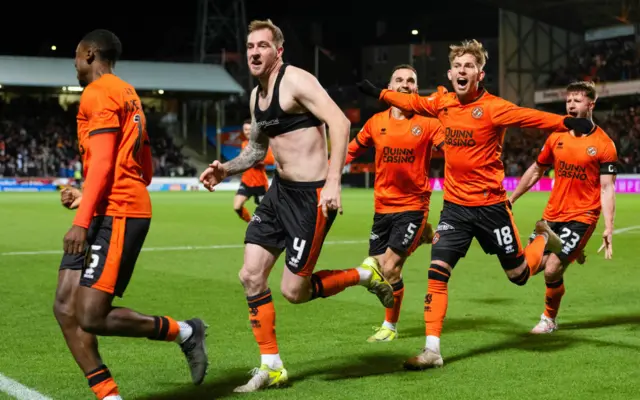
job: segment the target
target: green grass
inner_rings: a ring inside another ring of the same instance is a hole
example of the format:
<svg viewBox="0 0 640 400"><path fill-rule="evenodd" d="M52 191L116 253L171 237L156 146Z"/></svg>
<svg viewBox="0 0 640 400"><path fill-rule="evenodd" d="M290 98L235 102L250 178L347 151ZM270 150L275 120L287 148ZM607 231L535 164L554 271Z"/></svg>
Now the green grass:
<svg viewBox="0 0 640 400"><path fill-rule="evenodd" d="M277 312L279 348L291 378L291 388L244 396L249 398L360 399L374 398L491 399L535 398L540 399L637 399L640 379L640 302L636 251L640 230L629 230L614 237L614 261L607 261L595 253L600 243L601 225L588 245L588 264L571 266L565 279L567 289L559 319L561 330L550 336L534 337L527 335L543 311L544 283L540 275L521 288L509 283L495 257L485 255L476 243L456 268L450 282L450 303L442 340L444 369L406 373L401 366L404 359L417 353L424 344L423 306L430 246L423 246L405 264L404 275L406 291L398 341L372 345L365 341L385 315L376 298L358 286L331 298L291 306L278 293L283 261L278 262L270 280ZM210 324L208 346L212 366L203 387L192 388L183 356L175 344L113 337L100 338L101 353L118 383L125 399L207 399L229 397L234 386L248 380L247 372L259 364L258 350L250 330L245 299L237 277L244 252L239 248L143 252L124 298L116 302L148 314L165 314L181 319L199 316ZM73 400L92 398L85 380L68 351L52 313L52 307L60 254L0 256L0 318L3 336L0 342L0 373L55 399ZM231 209L232 193L153 193L154 217L146 244L147 248L241 244L246 226ZM74 215L60 207L55 194L1 194L0 252L58 250ZM371 191L345 189L343 196L345 214L337 219L327 241L362 240L357 244L333 244L324 247L317 269L343 269L358 265L366 255L373 210ZM514 209L521 236L526 237L543 210L547 194L527 194ZM616 228L640 226L639 197L619 195ZM435 224L442 204L441 194L434 194L430 222Z"/></svg>

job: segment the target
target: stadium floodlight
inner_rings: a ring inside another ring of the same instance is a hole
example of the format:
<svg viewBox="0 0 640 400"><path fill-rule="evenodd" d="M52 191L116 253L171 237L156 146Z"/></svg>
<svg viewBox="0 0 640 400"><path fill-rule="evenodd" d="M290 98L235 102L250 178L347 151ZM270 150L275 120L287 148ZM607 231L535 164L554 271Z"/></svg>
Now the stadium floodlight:
<svg viewBox="0 0 640 400"><path fill-rule="evenodd" d="M411 34L415 36L416 35L418 35L419 31L417 29L413 29L411 32Z"/></svg>
<svg viewBox="0 0 640 400"><path fill-rule="evenodd" d="M164 90L163 89L159 89L158 92L158 94L162 95L163 93L164 95Z"/></svg>
<svg viewBox="0 0 640 400"><path fill-rule="evenodd" d="M67 91L72 92L82 92L83 90L83 88L79 86L69 86L62 89L64 90L66 88Z"/></svg>
<svg viewBox="0 0 640 400"><path fill-rule="evenodd" d="M56 51L57 50L57 46L53 45L52 44L51 49L52 51Z"/></svg>

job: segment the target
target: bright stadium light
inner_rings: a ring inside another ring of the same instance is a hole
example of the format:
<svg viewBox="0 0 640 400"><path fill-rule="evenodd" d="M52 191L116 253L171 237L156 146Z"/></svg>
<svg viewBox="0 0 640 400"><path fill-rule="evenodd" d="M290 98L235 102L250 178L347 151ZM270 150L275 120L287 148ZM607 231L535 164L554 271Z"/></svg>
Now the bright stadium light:
<svg viewBox="0 0 640 400"><path fill-rule="evenodd" d="M158 94L162 95L163 93L164 95L164 90L163 89L159 89L158 92Z"/></svg>
<svg viewBox="0 0 640 400"><path fill-rule="evenodd" d="M66 87L66 90L70 92L82 92L83 90L83 88L79 86L70 86Z"/></svg>
<svg viewBox="0 0 640 400"><path fill-rule="evenodd" d="M52 51L56 51L57 50L57 46L53 45L52 44L51 49Z"/></svg>
<svg viewBox="0 0 640 400"><path fill-rule="evenodd" d="M413 29L411 32L411 34L415 36L416 35L418 35L419 31L417 29Z"/></svg>

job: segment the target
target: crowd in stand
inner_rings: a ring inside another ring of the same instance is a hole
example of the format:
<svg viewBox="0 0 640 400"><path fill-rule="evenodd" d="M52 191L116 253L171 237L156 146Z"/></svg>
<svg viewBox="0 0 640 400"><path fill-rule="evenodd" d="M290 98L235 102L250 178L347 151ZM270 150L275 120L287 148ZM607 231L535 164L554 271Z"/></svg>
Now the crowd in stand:
<svg viewBox="0 0 640 400"><path fill-rule="evenodd" d="M0 101L0 176L9 177L53 177L80 178L82 173L82 165L78 150L76 125L77 103L68 105L66 109L61 106L56 98L41 100L34 97L16 97L8 101ZM197 172L187 161L179 148L160 125L160 114L151 109L145 111L148 122L147 127L151 140L154 168L154 175L159 176L195 176Z"/></svg>
<svg viewBox="0 0 640 400"><path fill-rule="evenodd" d="M577 47L572 51L567 64L549 77L548 87L563 87L575 80L589 80L597 83L640 79L640 48L633 37L625 37L623 38L616 38L586 43L582 46Z"/></svg>
<svg viewBox="0 0 640 400"><path fill-rule="evenodd" d="M594 116L594 120L611 138L615 144L619 159L619 172L633 174L640 173L640 104L627 108L609 111L604 111L601 115L601 119ZM503 156L506 176L521 176L524 172L535 160L548 134L537 130L524 130L520 132L512 132L506 135Z"/></svg>
<svg viewBox="0 0 640 400"><path fill-rule="evenodd" d="M76 128L77 103L62 107L56 98L52 97L46 100L26 96L13 98L9 101L0 100L0 177L64 177L81 179L82 163L78 152ZM549 85L554 87L563 86L574 80L581 79L601 82L640 79L640 60L636 42L629 38L616 39L588 43L574 52L568 66L550 78ZM600 109L600 118L595 121L609 134L616 144L622 173L640 173L640 105L630 107L608 111ZM181 150L163 126L162 114L148 107L146 113L151 141L155 176L197 176L197 170L190 165ZM506 135L503 156L506 176L521 176L534 161L548 133L532 130L525 130ZM355 88L330 88L329 92L344 109L355 108L360 110L362 122L377 110L362 108Z"/></svg>

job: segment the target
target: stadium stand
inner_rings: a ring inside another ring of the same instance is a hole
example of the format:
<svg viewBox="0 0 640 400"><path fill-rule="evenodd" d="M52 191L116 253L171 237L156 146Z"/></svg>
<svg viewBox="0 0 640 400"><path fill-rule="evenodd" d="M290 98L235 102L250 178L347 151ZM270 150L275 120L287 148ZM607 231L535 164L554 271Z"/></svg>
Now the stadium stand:
<svg viewBox="0 0 640 400"><path fill-rule="evenodd" d="M549 78L547 85L551 87L565 86L575 79L587 80L599 83L606 82L632 80L640 78L640 61L638 44L633 37L620 37L586 43L582 46L573 50L569 62Z"/></svg>
<svg viewBox="0 0 640 400"><path fill-rule="evenodd" d="M82 170L82 166L77 147L76 125L77 103L69 104L65 110L56 99L44 100L26 96L14 98L7 102L0 101L0 176L13 176L24 177L29 176L79 178ZM161 125L161 114L151 108L146 111L154 161L155 176L194 176L198 173L182 153L181 147L175 144L172 138Z"/></svg>

